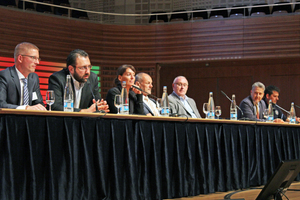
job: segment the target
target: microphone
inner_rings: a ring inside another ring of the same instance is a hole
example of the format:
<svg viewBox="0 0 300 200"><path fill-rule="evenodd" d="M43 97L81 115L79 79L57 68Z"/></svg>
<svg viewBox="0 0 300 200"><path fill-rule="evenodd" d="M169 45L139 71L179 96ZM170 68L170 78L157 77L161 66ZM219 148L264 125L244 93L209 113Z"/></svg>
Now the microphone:
<svg viewBox="0 0 300 200"><path fill-rule="evenodd" d="M240 111L242 115L242 118L240 119L249 120L248 118L244 118L244 116L243 118L244 114L240 107L237 105L236 106ZM225 94L225 91L224 93L221 89L221 93L231 102L233 101Z"/></svg>
<svg viewBox="0 0 300 200"><path fill-rule="evenodd" d="M132 85L131 87L136 89L142 92L147 94L147 95L151 96L156 99L157 99L159 98L143 90L137 86L136 85Z"/></svg>
<svg viewBox="0 0 300 200"><path fill-rule="evenodd" d="M296 105L294 106L300 109L300 106Z"/></svg>
<svg viewBox="0 0 300 200"><path fill-rule="evenodd" d="M276 104L274 104L274 105L283 111L287 112L286 113L290 114L290 112L284 109L278 105ZM296 104L295 106L297 107ZM300 107L299 106L299 108L300 108Z"/></svg>

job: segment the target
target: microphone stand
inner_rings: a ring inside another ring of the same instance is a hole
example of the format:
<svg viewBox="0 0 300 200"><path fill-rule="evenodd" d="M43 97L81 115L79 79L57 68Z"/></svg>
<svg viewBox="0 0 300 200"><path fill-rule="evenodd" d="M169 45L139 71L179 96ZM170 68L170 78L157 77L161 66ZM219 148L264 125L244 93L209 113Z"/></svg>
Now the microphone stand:
<svg viewBox="0 0 300 200"><path fill-rule="evenodd" d="M226 93L221 90L221 92L231 103L232 101L233 100L229 98L226 94ZM239 110L241 113L243 117L244 115L244 114L240 107L237 105L236 106ZM242 117L241 119L246 120L250 120L247 118Z"/></svg>
<svg viewBox="0 0 300 200"><path fill-rule="evenodd" d="M105 113L105 111L101 110L102 111L98 110L98 108L97 101L93 92L90 84L88 84L92 95L93 96L93 100L94 98L96 102L95 104L95 108L97 110L93 113Z"/></svg>

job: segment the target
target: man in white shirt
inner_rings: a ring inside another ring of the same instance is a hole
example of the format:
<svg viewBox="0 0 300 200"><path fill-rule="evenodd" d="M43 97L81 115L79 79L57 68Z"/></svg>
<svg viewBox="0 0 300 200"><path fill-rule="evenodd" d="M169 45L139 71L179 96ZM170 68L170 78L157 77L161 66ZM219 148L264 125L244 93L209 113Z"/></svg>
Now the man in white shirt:
<svg viewBox="0 0 300 200"><path fill-rule="evenodd" d="M188 83L187 79L183 76L179 76L174 79L172 86L173 90L173 93L172 93L168 96L169 98L170 109L172 114L176 114L181 117L201 118L200 114L197 108L195 101L191 98L190 98L186 95L188 88Z"/></svg>
<svg viewBox="0 0 300 200"><path fill-rule="evenodd" d="M155 99L149 98L149 94L151 94L152 87L153 87L152 83L152 79L148 74L144 73L139 73L136 75L135 82L136 80L135 84L141 88L144 92L143 91L143 95L144 113L149 116L160 116L158 109L156 107Z"/></svg>

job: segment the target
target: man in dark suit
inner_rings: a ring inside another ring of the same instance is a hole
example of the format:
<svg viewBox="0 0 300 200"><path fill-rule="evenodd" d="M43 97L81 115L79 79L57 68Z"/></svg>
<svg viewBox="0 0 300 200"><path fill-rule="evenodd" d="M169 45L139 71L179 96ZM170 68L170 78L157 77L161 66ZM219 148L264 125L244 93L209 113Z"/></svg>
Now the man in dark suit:
<svg viewBox="0 0 300 200"><path fill-rule="evenodd" d="M191 98L186 95L188 88L188 83L187 79L183 76L179 76L174 79L172 86L173 90L173 92L168 96L169 100L170 108L172 114L176 114L183 117L201 118L200 114L197 108L195 101Z"/></svg>
<svg viewBox="0 0 300 200"><path fill-rule="evenodd" d="M264 95L264 93L265 87L263 83L259 82L255 82L252 86L252 88L250 92L250 96L247 97L241 101L240 106L240 107L243 112L242 113L239 109L238 114L238 118L246 118L250 120L257 121L265 121L263 114L264 110L267 109L265 102L262 99Z"/></svg>
<svg viewBox="0 0 300 200"><path fill-rule="evenodd" d="M151 91L153 86L152 83L152 79L148 74L144 73L138 73L135 78L135 84L141 88L141 89L146 92L143 92L143 97L144 113L149 116L160 116L159 110L157 109L155 100L149 97L149 93L151 96Z"/></svg>
<svg viewBox="0 0 300 200"><path fill-rule="evenodd" d="M40 92L39 80L38 76L35 72L36 67L39 63L40 60L39 55L39 48L33 44L26 42L18 44L15 48L14 55L15 65L4 70L0 72L0 108L22 109L31 110L46 110L44 105L42 96Z"/></svg>
<svg viewBox="0 0 300 200"><path fill-rule="evenodd" d="M287 118L283 113L279 107L277 107L277 102L279 99L279 95L280 89L277 87L272 85L268 85L270 86L267 86L264 92L265 93L264 100L268 108L269 103L270 99L272 101L272 105L274 120L274 122L283 123Z"/></svg>
<svg viewBox="0 0 300 200"><path fill-rule="evenodd" d="M55 95L55 103L50 107L54 110L63 111L64 109L64 90L66 83L66 79L67 75L71 75L71 81L74 97L74 104L73 102L75 112L95 112L97 108L106 112L108 112L108 106L106 102L100 99L97 75L90 71L92 67L89 56L84 50L76 49L71 52L67 58L67 63L66 68L60 71L56 72L50 76L49 81L48 89L54 91Z"/></svg>

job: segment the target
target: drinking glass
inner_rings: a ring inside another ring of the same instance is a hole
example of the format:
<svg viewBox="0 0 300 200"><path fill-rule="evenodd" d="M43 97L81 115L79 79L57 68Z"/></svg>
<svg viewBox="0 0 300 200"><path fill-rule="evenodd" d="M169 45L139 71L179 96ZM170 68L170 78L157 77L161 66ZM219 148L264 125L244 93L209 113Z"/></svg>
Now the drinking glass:
<svg viewBox="0 0 300 200"><path fill-rule="evenodd" d="M121 106L122 100L121 95L115 95L114 102L115 108L116 106L118 110L117 114L121 114L119 113L119 109Z"/></svg>
<svg viewBox="0 0 300 200"><path fill-rule="evenodd" d="M268 120L269 115L269 111L270 110L266 109L263 111L263 115L266 120Z"/></svg>
<svg viewBox="0 0 300 200"><path fill-rule="evenodd" d="M159 112L160 114L162 109L161 106L161 98L157 98L156 103L156 107Z"/></svg>
<svg viewBox="0 0 300 200"><path fill-rule="evenodd" d="M215 113L217 117L218 120L219 118L219 117L221 114L221 106L216 106L215 111Z"/></svg>
<svg viewBox="0 0 300 200"><path fill-rule="evenodd" d="M46 102L49 106L49 111L51 111L51 105L54 104L55 100L55 95L53 90L47 90L46 93Z"/></svg>
<svg viewBox="0 0 300 200"><path fill-rule="evenodd" d="M203 106L203 112L204 112L206 116L205 119L209 118L208 117L207 115L208 111L208 103L204 103Z"/></svg>

